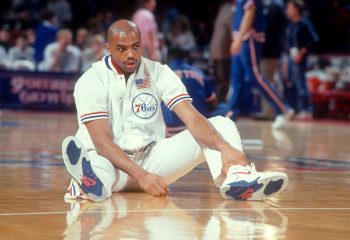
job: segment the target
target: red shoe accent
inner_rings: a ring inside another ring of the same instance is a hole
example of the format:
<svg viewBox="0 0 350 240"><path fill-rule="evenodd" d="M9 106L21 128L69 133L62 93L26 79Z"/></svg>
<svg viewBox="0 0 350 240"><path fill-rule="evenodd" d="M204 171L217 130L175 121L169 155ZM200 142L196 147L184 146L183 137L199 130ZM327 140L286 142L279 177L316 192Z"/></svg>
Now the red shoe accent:
<svg viewBox="0 0 350 240"><path fill-rule="evenodd" d="M245 200L251 197L253 192L253 189L252 188L248 188L245 192L240 195L241 200L242 199L246 199Z"/></svg>
<svg viewBox="0 0 350 240"><path fill-rule="evenodd" d="M84 176L80 179L82 183L82 184L87 187L91 187L96 185L96 180L94 179L89 178L85 176Z"/></svg>

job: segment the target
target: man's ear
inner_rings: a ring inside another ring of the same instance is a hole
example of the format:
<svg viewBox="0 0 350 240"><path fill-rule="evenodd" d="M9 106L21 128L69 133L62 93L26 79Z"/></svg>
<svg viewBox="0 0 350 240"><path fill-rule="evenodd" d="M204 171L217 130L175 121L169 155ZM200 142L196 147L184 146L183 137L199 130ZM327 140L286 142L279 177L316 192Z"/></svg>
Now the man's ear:
<svg viewBox="0 0 350 240"><path fill-rule="evenodd" d="M110 49L110 47L108 43L105 43L105 46L108 53L111 54Z"/></svg>

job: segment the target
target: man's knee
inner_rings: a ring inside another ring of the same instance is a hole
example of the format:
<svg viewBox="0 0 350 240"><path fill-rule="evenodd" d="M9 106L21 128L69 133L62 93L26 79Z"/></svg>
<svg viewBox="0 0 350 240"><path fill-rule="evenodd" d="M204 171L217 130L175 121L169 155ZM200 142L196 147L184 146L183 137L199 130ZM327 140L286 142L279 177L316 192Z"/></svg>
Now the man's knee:
<svg viewBox="0 0 350 240"><path fill-rule="evenodd" d="M229 128L234 127L236 130L236 126L235 124L230 118L221 116L216 116L208 119L213 126L218 130L222 129L228 126Z"/></svg>

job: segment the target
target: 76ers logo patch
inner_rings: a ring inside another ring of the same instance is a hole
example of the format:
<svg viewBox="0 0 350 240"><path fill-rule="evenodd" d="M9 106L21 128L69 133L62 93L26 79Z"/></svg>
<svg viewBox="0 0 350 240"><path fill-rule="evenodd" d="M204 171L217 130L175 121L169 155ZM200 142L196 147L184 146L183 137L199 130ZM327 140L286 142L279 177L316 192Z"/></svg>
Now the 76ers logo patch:
<svg viewBox="0 0 350 240"><path fill-rule="evenodd" d="M132 109L134 114L138 117L142 119L148 119L152 117L156 112L158 108L158 106L157 99L152 95L148 93L141 93L134 98L132 102Z"/></svg>

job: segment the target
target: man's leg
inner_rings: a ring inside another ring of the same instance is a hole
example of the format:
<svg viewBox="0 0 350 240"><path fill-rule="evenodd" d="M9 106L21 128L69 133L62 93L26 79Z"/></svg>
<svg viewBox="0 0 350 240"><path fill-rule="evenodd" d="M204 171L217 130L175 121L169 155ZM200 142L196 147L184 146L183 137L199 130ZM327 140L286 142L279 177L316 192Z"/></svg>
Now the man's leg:
<svg viewBox="0 0 350 240"><path fill-rule="evenodd" d="M72 184L71 196L74 196L74 192L80 190L80 189L76 189L78 184L82 191L86 198L96 202L101 201L111 196L112 191L112 187L115 183L117 174L119 180L119 175L116 171L111 162L103 157L98 155L95 151L87 152L83 145L74 137L66 137L62 144L62 153L66 169L77 184Z"/></svg>
<svg viewBox="0 0 350 240"><path fill-rule="evenodd" d="M278 58L262 58L261 61L261 71L264 77L265 76L269 82L270 80L272 84L274 86L278 85L274 82L274 77L276 72L278 68L279 61ZM270 118L274 116L272 110L268 105L267 99L263 98L261 100L261 115L260 113L259 117L268 117Z"/></svg>
<svg viewBox="0 0 350 240"><path fill-rule="evenodd" d="M271 83L264 78L263 77L260 72L259 65L261 47L261 43L256 43L252 38L243 43L242 50L244 56L243 61L243 65L246 73L254 87L256 87L266 99L270 105L273 109L276 115L283 113L288 111L288 107L277 93Z"/></svg>
<svg viewBox="0 0 350 240"><path fill-rule="evenodd" d="M245 74L244 69L241 62L241 57L242 56L238 55L237 56L233 56L231 59L231 85L233 92L233 93L229 101L229 106L232 111L233 111L235 116L239 115L238 114L239 108L241 102L243 91Z"/></svg>
<svg viewBox="0 0 350 240"><path fill-rule="evenodd" d="M216 91L218 102L226 102L226 98L228 91L230 75L230 58L227 59L213 60L213 64L214 74L216 85Z"/></svg>
<svg viewBox="0 0 350 240"><path fill-rule="evenodd" d="M293 62L292 62L291 66L293 73L294 78L292 79L294 80L297 92L297 108L299 111L310 112L311 112L311 103L309 90L306 82L305 75L306 63L297 64Z"/></svg>
<svg viewBox="0 0 350 240"><path fill-rule="evenodd" d="M188 130L186 130L170 138L162 140L156 144L150 153L149 157L144 160L142 167L152 173L162 176L169 185L189 172L198 165L206 160L208 164L211 174L216 185L222 189L222 194L224 198L245 199L263 199L274 195L285 189L288 184L288 179L286 175L282 173L258 173L253 167L236 165L229 167L227 176L223 173L222 168L223 165L220 152L216 150L211 149L201 146L192 136ZM238 150L243 151L239 134L234 122L228 118L220 117L209 118L209 121L228 143ZM231 179L236 179L240 180L237 185L233 184L237 181ZM239 176L234 174L240 174Z"/></svg>

